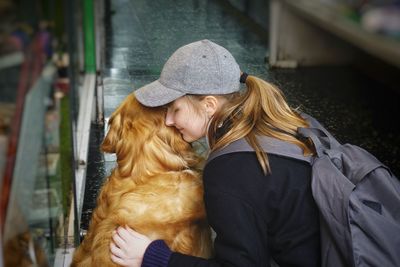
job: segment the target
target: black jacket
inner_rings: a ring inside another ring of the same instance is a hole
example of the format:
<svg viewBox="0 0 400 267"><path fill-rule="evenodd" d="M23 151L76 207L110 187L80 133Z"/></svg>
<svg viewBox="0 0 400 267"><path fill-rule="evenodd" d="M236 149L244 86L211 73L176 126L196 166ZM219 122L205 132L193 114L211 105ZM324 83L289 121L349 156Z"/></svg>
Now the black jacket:
<svg viewBox="0 0 400 267"><path fill-rule="evenodd" d="M216 256L214 260L205 260L177 253L172 253L168 266L236 266L240 267L263 266L270 266L271 257L282 267L287 266L300 266L309 267L320 266L319 214L311 193L311 167L306 163L294 159L268 154L271 173L265 177L254 152L239 152L223 155L214 159L205 166L204 175L205 203L209 222L217 235L214 243Z"/></svg>

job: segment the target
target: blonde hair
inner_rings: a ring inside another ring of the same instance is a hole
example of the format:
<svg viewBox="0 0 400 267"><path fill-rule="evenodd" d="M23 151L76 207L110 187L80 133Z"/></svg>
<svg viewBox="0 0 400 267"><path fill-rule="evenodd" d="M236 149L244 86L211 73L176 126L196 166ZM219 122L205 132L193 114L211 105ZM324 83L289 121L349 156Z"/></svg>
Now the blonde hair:
<svg viewBox="0 0 400 267"><path fill-rule="evenodd" d="M306 120L301 117L298 112L289 106L281 90L274 85L254 76L249 75L246 80L246 90L226 95L217 95L226 99L225 104L214 115L210 123L207 134L211 151L220 149L241 138L245 138L255 151L259 162L265 175L270 172L270 168L267 155L260 146L256 136L268 136L297 145L302 149L305 155L309 155L314 153L310 140L299 140L297 137L297 131L298 127L308 127L309 125ZM221 127L224 132L219 134Z"/></svg>

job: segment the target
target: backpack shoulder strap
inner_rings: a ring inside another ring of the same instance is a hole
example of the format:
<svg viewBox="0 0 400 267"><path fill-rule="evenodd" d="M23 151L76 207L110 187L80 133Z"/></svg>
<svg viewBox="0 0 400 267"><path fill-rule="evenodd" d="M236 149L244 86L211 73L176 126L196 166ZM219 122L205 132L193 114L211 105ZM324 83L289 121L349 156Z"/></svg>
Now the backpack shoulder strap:
<svg viewBox="0 0 400 267"><path fill-rule="evenodd" d="M264 152L277 155L296 159L312 163L313 157L309 156L305 157L301 148L296 145L274 138L266 136L258 136L258 141ZM222 155L237 152L254 152L254 150L243 137L229 144L225 147L221 149L211 152L207 160L206 164L215 158ZM307 133L314 130L322 133L322 135L317 135L327 137L329 144L330 142L331 147L340 145L339 143L317 120L311 116L305 113L299 114L310 123L310 128L302 128L303 131ZM315 142L320 143L316 138ZM321 147L322 150L322 144Z"/></svg>
<svg viewBox="0 0 400 267"><path fill-rule="evenodd" d="M316 120L316 119L309 115L305 113L301 113L300 115L309 122L310 126L309 128L301 128L303 127L298 128L298 133L304 137L309 138L311 138L313 141L317 151L326 147L331 148L331 149L340 146L340 142Z"/></svg>
<svg viewBox="0 0 400 267"><path fill-rule="evenodd" d="M262 148L264 152L277 155L300 160L311 163L312 157L308 157L304 156L301 148L296 145L286 142L282 141L278 139L266 136L257 136L259 143ZM254 152L254 150L247 141L243 137L231 143L225 147L221 149L211 152L207 160L206 164L215 158L225 154L233 153L238 152Z"/></svg>

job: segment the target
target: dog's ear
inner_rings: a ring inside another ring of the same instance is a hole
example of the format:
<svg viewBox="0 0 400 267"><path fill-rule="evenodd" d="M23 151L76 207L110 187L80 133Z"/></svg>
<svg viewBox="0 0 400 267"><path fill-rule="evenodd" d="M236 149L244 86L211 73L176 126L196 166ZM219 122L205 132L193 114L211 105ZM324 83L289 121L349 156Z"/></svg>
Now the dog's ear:
<svg viewBox="0 0 400 267"><path fill-rule="evenodd" d="M108 131L102 143L101 148L102 151L108 153L118 153L123 147L127 146L126 139L130 139L126 137L133 127L133 119L137 117L140 105L133 95L132 93L131 95L127 96L124 100L119 106L112 114L109 119L108 124Z"/></svg>
<svg viewBox="0 0 400 267"><path fill-rule="evenodd" d="M102 151L109 153L115 153L116 155L118 167L117 169L120 176L125 177L131 176L133 170L139 159L143 153L143 147L151 138L151 137L162 122L165 116L158 112L156 108L147 108L141 105L135 98L133 94L127 96L124 100L111 116L108 123L109 128L101 146ZM155 120L154 114L157 114L158 121Z"/></svg>
<svg viewBox="0 0 400 267"><path fill-rule="evenodd" d="M101 145L101 149L103 152L110 153L115 153L117 144L120 139L121 133L122 122L120 113L116 113L111 116L108 122L108 131Z"/></svg>

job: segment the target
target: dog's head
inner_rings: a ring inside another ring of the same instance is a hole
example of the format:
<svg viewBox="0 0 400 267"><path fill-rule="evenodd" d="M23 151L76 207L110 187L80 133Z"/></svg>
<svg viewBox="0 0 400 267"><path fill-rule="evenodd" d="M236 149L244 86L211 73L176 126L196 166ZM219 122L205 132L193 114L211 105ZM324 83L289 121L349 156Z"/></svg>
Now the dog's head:
<svg viewBox="0 0 400 267"><path fill-rule="evenodd" d="M194 152L190 145L182 139L181 134L173 127L169 127L165 125L165 121L166 109L162 107L150 108L141 105L136 99L132 93L126 98L110 117L109 122L109 130L103 142L101 147L104 152L112 153L116 153L119 176L126 177L135 175L152 175L160 172L171 171L177 171L195 167L199 162L199 158Z"/></svg>

